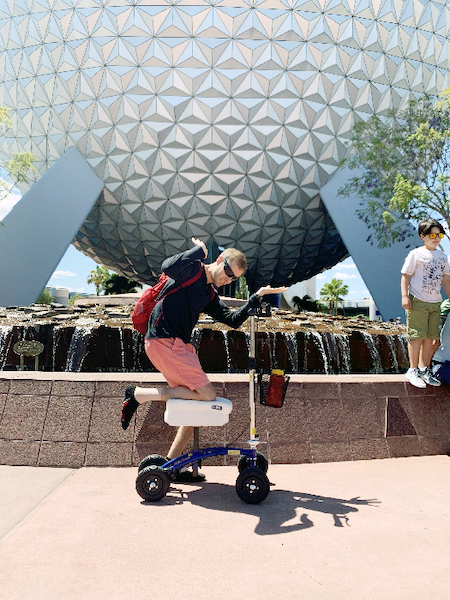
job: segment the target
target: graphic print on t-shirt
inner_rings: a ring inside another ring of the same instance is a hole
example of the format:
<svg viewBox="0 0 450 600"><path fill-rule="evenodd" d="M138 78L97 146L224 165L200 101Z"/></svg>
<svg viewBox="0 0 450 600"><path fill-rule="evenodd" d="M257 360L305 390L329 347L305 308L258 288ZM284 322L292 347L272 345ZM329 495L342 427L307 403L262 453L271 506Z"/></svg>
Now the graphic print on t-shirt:
<svg viewBox="0 0 450 600"><path fill-rule="evenodd" d="M423 291L427 293L440 293L441 285L446 262L445 258L440 258L436 259L432 258L429 260L425 260L423 264Z"/></svg>

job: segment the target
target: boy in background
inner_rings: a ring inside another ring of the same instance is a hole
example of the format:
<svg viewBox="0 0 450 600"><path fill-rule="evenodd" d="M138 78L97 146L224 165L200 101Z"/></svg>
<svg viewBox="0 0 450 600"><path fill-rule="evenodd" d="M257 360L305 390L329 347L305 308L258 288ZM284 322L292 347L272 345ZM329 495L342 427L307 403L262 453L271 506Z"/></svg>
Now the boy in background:
<svg viewBox="0 0 450 600"><path fill-rule="evenodd" d="M450 282L448 256L437 248L445 234L442 225L434 219L428 219L421 222L418 227L418 233L424 245L411 251L406 258L402 270L401 286L402 300L402 305L406 312L408 341L408 350L410 366L405 376L414 387L425 388L426 384L439 387L440 381L433 377L430 367L432 358L438 347L440 326L441 286L443 286L446 294L450 299Z"/></svg>

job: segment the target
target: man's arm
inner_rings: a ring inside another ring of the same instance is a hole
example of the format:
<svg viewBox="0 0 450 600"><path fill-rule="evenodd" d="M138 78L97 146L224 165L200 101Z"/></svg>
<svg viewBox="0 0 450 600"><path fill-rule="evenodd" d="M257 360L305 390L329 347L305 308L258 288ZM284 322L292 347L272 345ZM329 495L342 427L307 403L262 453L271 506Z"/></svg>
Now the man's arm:
<svg viewBox="0 0 450 600"><path fill-rule="evenodd" d="M210 302L203 311L217 321L234 328L239 328L249 316L250 309L260 307L260 296L254 294L249 298L248 302L235 310L232 310L215 294L214 298Z"/></svg>
<svg viewBox="0 0 450 600"><path fill-rule="evenodd" d="M207 249L203 242L192 238L194 245L194 247L185 252L173 256L168 258L162 263L161 270L171 278L175 280L182 279L186 280L190 278L189 274L186 272L186 268L192 263L196 261L203 262L207 255Z"/></svg>
<svg viewBox="0 0 450 600"><path fill-rule="evenodd" d="M235 328L240 327L248 317L251 309L259 307L263 296L267 294L275 294L287 291L288 287L273 288L270 286L266 286L261 288L254 294L250 297L247 303L235 310L231 310L216 294L213 299L207 306L204 311L216 320L229 326Z"/></svg>

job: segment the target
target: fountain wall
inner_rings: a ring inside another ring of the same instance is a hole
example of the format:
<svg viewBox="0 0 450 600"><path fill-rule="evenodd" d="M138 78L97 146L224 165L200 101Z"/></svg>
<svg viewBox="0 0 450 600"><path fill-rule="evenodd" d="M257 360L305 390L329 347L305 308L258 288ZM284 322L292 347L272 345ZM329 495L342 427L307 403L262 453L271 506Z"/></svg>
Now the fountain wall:
<svg viewBox="0 0 450 600"><path fill-rule="evenodd" d="M404 373L408 367L407 342L405 333L372 333L356 328L353 324L353 329L343 332L310 330L306 329L266 330L257 332L257 367L264 370L279 368L289 373L331 374L374 373ZM52 323L0 326L0 370L16 370L20 361L13 349L16 342L23 340L36 340L43 344L44 350L39 359L39 369L43 371L66 372L128 373L155 372L153 366L145 355L143 336L130 327L98 325L61 325ZM248 357L249 335L247 331L202 327L194 331L193 342L204 370L210 373L244 373L248 371ZM25 359L26 366L34 369L34 359Z"/></svg>
<svg viewBox="0 0 450 600"><path fill-rule="evenodd" d="M259 449L274 463L294 463L340 461L440 454L448 454L450 449L450 387L418 389L408 384L403 375L292 375L283 409L276 409L257 405L257 429L261 442ZM166 454L176 430L163 422L163 403L156 403L140 408L126 432L120 427L120 411L125 387L132 382L147 385L160 385L164 382L159 374L12 372L4 371L0 378L0 464L16 465L80 467L85 466L135 466L148 453ZM247 376L236 374L210 374L218 394L231 399L234 407L229 423L223 427L202 428L201 439L205 445L227 444L241 435L236 445L247 442L249 417ZM217 457L214 464L233 464L236 459L232 457Z"/></svg>

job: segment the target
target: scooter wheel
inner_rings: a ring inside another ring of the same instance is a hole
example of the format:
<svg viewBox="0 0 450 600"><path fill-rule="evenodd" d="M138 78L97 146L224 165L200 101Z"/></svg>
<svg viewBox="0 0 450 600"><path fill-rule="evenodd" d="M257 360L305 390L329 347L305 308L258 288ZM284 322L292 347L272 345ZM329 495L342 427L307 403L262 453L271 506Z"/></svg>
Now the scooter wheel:
<svg viewBox="0 0 450 600"><path fill-rule="evenodd" d="M267 473L268 467L268 462L265 456L262 453L258 452L256 454L256 468L259 469L265 473ZM239 473L241 473L245 470L251 468L251 460L249 456L245 455L241 455L239 459L237 464Z"/></svg>
<svg viewBox="0 0 450 600"><path fill-rule="evenodd" d="M161 466L168 462L167 458L157 454L151 454L144 458L140 463L138 468L138 472L140 472L147 467L151 465Z"/></svg>
<svg viewBox="0 0 450 600"><path fill-rule="evenodd" d="M166 494L168 490L170 482L169 476L166 471L159 466L155 465L150 465L142 470L138 475L136 482L136 489L139 495L145 500L152 502L156 502L162 499Z"/></svg>
<svg viewBox="0 0 450 600"><path fill-rule="evenodd" d="M255 468L251 468L241 472L236 481L236 491L241 500L248 504L257 504L263 501L267 496L270 490L270 483L265 473L259 469Z"/></svg>

